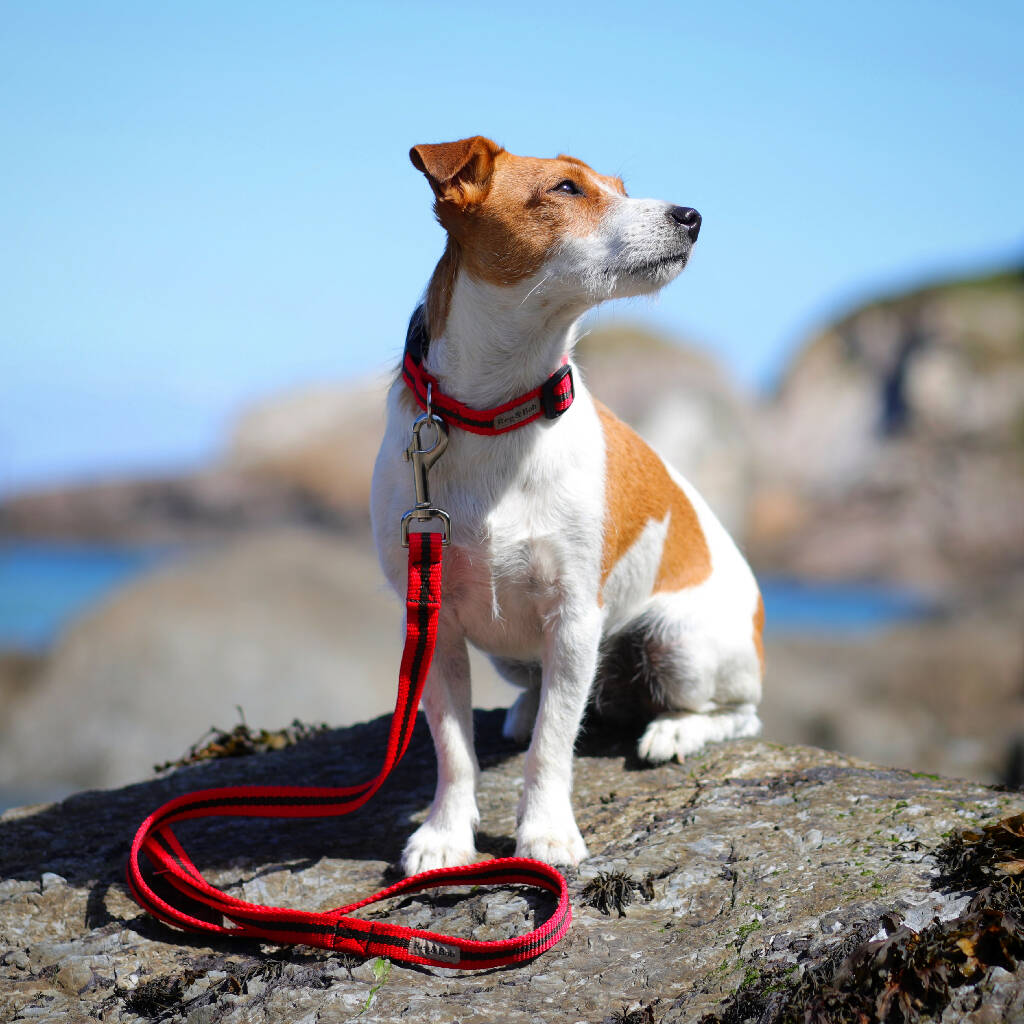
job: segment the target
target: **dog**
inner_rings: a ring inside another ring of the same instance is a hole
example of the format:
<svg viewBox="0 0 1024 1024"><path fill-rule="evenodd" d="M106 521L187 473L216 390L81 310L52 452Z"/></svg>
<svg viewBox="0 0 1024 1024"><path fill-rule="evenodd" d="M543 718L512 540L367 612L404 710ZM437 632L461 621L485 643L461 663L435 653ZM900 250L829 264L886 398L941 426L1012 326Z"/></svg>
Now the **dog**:
<svg viewBox="0 0 1024 1024"><path fill-rule="evenodd" d="M588 855L571 806L572 751L587 705L626 707L647 718L637 751L649 763L685 758L712 741L757 735L763 671L763 603L754 576L736 546L694 488L587 391L577 371L570 406L489 437L451 423L446 451L429 472L430 499L451 515L451 546L445 560L436 650L422 699L437 754L437 788L429 814L405 845L401 866L408 873L474 862L478 813L467 642L486 652L501 675L524 690L506 714L504 734L529 745L518 812L516 854L556 865L575 865ZM629 198L620 178L603 176L575 157L529 158L511 154L488 138L478 136L453 142L414 146L409 159L428 181L447 242L409 332L434 388L470 409L504 408L548 379L564 381L583 312L611 298L652 294L683 272L697 239L702 219L696 210L657 200ZM421 405L401 374L389 390L385 435L376 461L371 494L373 533L382 568L391 585L404 597L406 562L398 524L413 502L409 466L403 459Z"/></svg>

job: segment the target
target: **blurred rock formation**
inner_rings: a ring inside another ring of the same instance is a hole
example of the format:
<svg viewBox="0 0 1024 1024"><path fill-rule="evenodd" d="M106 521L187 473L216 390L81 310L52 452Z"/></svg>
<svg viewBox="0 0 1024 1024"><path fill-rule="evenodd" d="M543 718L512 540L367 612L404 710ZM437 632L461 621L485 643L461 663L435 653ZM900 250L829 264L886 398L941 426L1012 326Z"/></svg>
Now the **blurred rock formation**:
<svg viewBox="0 0 1024 1024"><path fill-rule="evenodd" d="M759 488L751 513L750 553L762 569L810 578L893 580L922 587L948 589L1000 580L1024 565L1024 273L1017 271L937 285L869 303L822 331L797 353L777 391L761 412L757 457Z"/></svg>
<svg viewBox="0 0 1024 1024"><path fill-rule="evenodd" d="M241 416L218 462L194 474L149 480L113 480L95 484L53 488L0 501L0 536L184 543L224 538L249 529L284 524L323 526L344 531L368 524L369 487L373 464L384 424L384 398L390 379L303 389L259 402ZM751 408L712 359L638 327L606 327L593 330L581 343L578 355L593 390L693 480L732 529L744 530L751 487Z"/></svg>
<svg viewBox="0 0 1024 1024"><path fill-rule="evenodd" d="M112 786L148 775L154 765L177 757L209 727L231 728L238 720L239 708L253 725L283 726L295 716L310 722L348 723L392 710L400 655L402 609L380 574L371 544L316 531L285 528L257 532L144 575L84 614L60 638L31 683L13 696L0 722L0 788L30 779L34 787L74 782L81 786ZM474 688L477 705L508 704L511 688L478 665Z"/></svg>

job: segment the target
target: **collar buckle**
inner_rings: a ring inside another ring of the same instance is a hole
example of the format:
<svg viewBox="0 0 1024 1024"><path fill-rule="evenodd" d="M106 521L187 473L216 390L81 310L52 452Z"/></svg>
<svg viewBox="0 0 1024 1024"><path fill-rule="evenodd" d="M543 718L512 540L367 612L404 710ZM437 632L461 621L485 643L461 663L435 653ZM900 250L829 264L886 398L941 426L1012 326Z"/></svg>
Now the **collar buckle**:
<svg viewBox="0 0 1024 1024"><path fill-rule="evenodd" d="M560 417L571 405L575 396L573 378L570 365L567 363L562 366L544 382L540 389L540 396L541 406L545 417L550 420Z"/></svg>

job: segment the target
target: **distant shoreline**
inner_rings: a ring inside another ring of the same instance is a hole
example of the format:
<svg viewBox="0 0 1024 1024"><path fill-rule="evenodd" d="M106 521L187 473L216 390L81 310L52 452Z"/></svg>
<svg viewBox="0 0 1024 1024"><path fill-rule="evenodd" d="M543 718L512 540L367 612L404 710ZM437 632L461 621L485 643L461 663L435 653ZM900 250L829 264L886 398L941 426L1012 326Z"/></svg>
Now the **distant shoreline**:
<svg viewBox="0 0 1024 1024"><path fill-rule="evenodd" d="M192 552L188 546L161 544L118 544L114 542L22 540L0 540L0 650L17 650L44 655L64 627L115 590L154 569L171 564ZM822 583L772 575L761 578L769 631L777 633L851 634L926 616L934 607L924 596L906 587L852 582Z"/></svg>

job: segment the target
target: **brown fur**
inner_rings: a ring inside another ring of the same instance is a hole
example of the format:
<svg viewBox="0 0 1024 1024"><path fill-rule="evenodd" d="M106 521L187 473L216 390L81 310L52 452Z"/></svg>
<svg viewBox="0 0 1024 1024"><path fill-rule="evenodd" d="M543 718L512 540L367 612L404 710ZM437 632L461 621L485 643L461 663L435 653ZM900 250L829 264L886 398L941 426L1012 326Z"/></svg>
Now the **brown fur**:
<svg viewBox="0 0 1024 1024"><path fill-rule="evenodd" d="M759 661L762 675L764 675L765 667L765 661L763 641L763 634L765 618L765 612L763 598L759 593L758 598L758 604L753 617L753 638Z"/></svg>
<svg viewBox="0 0 1024 1024"><path fill-rule="evenodd" d="M443 333L447 318L455 282L461 262L461 250L458 243L449 237L444 252L431 277L427 290L425 303L428 335L432 338L438 337Z"/></svg>
<svg viewBox="0 0 1024 1024"><path fill-rule="evenodd" d="M435 213L449 236L448 246L428 289L427 305L429 330L432 336L442 333L456 271L461 268L481 280L502 285L511 285L535 273L566 235L586 236L604 215L611 198L606 189L625 195L622 179L599 175L579 159L562 155L554 159L527 158L510 154L488 139L478 136L457 142L413 147L409 154L414 165L426 175L436 196ZM569 195L551 190L568 178L582 191L582 195Z"/></svg>
<svg viewBox="0 0 1024 1024"><path fill-rule="evenodd" d="M685 494L671 478L663 462L636 433L600 403L596 403L604 432L606 447L606 513L602 562L602 587L617 563L637 539L649 520L663 520L667 513L672 513L653 592L680 590L703 582L711 573L710 553L695 511Z"/></svg>

